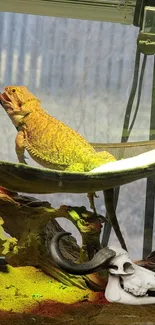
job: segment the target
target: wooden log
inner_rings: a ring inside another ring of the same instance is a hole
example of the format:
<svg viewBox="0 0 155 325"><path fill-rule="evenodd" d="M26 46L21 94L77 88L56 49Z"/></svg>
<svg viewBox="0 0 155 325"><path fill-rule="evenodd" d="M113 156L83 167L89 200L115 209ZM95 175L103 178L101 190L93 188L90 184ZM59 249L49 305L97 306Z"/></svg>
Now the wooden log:
<svg viewBox="0 0 155 325"><path fill-rule="evenodd" d="M100 248L100 243L99 238L102 225L100 224L105 220L99 216L94 216L92 212L87 211L85 207L71 207L63 206L58 209L53 209L49 203L45 201L43 202L31 197L22 196L17 193L0 188L0 255L5 256L7 263L14 267L21 266L33 266L39 268L59 281L67 285L75 285L81 288L86 288L87 286L85 280L89 281L89 277L84 277L74 276L59 270L52 260L51 255L49 250L52 237L56 232L63 230L55 219L55 218L64 217L72 221L80 231L83 244L81 250L78 246L75 239L71 236L63 238L60 244L61 251L66 258L73 260L79 260L84 261L90 259L94 254L94 252ZM90 282L95 284L95 277L90 276L91 281ZM12 237L8 237L7 232Z"/></svg>

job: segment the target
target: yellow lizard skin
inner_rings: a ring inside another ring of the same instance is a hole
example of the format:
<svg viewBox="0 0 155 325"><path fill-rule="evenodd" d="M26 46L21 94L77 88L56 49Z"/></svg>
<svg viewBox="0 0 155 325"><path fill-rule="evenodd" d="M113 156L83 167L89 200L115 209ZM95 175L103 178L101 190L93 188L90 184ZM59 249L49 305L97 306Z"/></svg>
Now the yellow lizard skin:
<svg viewBox="0 0 155 325"><path fill-rule="evenodd" d="M71 128L62 122L51 116L42 108L40 100L35 96L24 86L9 86L5 88L5 92L0 95L0 98L2 105L8 114L13 123L17 127L18 133L15 141L16 143L16 152L20 163L26 163L24 156L25 149L26 149L34 161L47 168L70 171L73 172L87 172L96 167L115 160L114 156L105 151L97 153L91 145L80 135Z"/></svg>
<svg viewBox="0 0 155 325"><path fill-rule="evenodd" d="M7 86L2 94L0 94L0 102L15 126L18 132L15 140L16 146L16 152L20 163L26 164L24 157L25 148L32 158L41 165L47 168L61 170L65 170L71 172L88 172L97 167L116 160L114 156L105 151L97 153L91 145L80 135L71 128L62 122L51 116L42 108L40 100L34 95L24 86ZM104 192L106 209L111 223L120 242L122 247L126 250L126 246L119 227L113 204L114 196L113 188ZM96 214L94 202L94 197L95 193L88 193L88 197L92 208Z"/></svg>

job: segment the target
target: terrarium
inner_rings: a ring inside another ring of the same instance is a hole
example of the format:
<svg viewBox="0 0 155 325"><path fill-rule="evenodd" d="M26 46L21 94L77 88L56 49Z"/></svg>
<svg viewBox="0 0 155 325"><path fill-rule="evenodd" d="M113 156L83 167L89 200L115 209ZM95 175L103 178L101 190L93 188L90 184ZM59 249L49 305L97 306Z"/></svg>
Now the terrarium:
<svg viewBox="0 0 155 325"><path fill-rule="evenodd" d="M154 321L155 288L154 217L155 182L155 8L154 1L122 1L118 0L100 1L18 0L0 1L0 144L0 324L97 324L139 324Z"/></svg>

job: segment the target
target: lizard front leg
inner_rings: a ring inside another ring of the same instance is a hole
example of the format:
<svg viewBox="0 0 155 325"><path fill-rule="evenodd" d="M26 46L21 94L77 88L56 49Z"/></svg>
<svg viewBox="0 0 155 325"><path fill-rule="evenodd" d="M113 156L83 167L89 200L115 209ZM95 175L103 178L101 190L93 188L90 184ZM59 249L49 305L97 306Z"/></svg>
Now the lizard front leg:
<svg viewBox="0 0 155 325"><path fill-rule="evenodd" d="M78 172L84 172L84 164L82 163L75 163L71 165L66 168L65 171ZM94 197L96 197L98 196L94 193L88 193L87 196L89 200L90 206L90 208L95 212L93 213L97 214L94 201Z"/></svg>
<svg viewBox="0 0 155 325"><path fill-rule="evenodd" d="M17 135L15 141L15 148L18 159L20 163L22 163L27 164L25 160L24 153L25 149L24 144L25 140L24 136L24 132L21 130L20 130Z"/></svg>
<svg viewBox="0 0 155 325"><path fill-rule="evenodd" d="M88 193L87 196L89 200L90 206L90 207L94 212L94 214L98 214L97 213L95 205L94 198L98 198L99 197L95 194L97 193Z"/></svg>

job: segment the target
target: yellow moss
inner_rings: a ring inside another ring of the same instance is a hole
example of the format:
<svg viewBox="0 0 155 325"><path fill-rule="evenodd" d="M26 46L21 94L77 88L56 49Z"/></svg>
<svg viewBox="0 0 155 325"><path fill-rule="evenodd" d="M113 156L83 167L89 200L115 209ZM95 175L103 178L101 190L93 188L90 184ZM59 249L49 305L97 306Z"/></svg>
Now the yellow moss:
<svg viewBox="0 0 155 325"><path fill-rule="evenodd" d="M46 275L41 271L33 267L22 267L14 268L10 266L8 268L9 272L7 273L0 272L0 309L3 310L8 311L23 312L27 310L28 308L37 306L39 302L43 301L48 300L70 304L80 301L86 300L90 301L94 301L97 295L89 290L84 290L71 286L68 287L58 282L50 277L51 276Z"/></svg>
<svg viewBox="0 0 155 325"><path fill-rule="evenodd" d="M2 246L3 248L2 253L3 255L7 255L10 251L16 253L18 252L18 245L17 247L18 240L14 237L10 237L12 238L5 238L5 240Z"/></svg>

